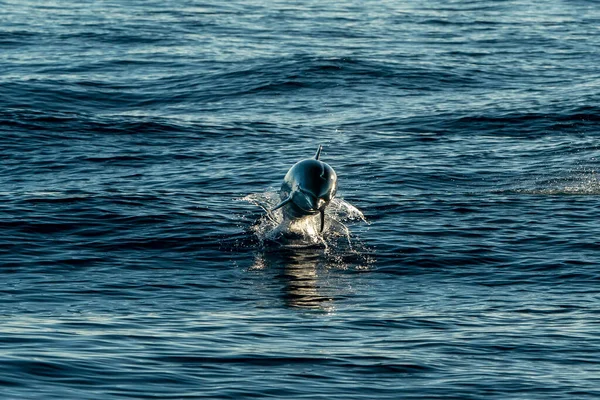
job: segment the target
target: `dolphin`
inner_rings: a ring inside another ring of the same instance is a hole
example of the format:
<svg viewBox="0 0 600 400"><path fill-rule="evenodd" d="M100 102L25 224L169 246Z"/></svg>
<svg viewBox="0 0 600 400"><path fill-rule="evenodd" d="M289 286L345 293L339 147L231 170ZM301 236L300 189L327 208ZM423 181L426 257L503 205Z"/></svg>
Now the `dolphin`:
<svg viewBox="0 0 600 400"><path fill-rule="evenodd" d="M320 232L323 232L325 221L325 209L334 197L337 191L337 176L333 168L326 163L319 160L322 149L320 144L313 159L306 159L298 162L289 169L281 186L280 195L281 202L270 211L274 211L282 207L284 219L295 220L314 215L320 214Z"/></svg>

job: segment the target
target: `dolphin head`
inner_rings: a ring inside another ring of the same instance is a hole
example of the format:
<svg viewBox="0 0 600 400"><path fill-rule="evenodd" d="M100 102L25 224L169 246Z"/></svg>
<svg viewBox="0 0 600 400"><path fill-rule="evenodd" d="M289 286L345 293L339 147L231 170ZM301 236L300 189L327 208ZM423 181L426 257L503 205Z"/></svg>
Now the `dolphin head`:
<svg viewBox="0 0 600 400"><path fill-rule="evenodd" d="M306 215L315 214L328 205L335 195L337 188L337 177L335 171L327 164L321 161L312 159L308 159L296 163L287 173L282 186L282 191L287 192L290 187L289 194L293 205Z"/></svg>
<svg viewBox="0 0 600 400"><path fill-rule="evenodd" d="M321 231L323 230L324 224L324 212L325 208L335 196L337 189L337 176L333 168L326 163L319 160L321 150L321 145L314 159L308 159L300 161L290 168L285 177L281 187L280 197L283 201L272 210L288 205L285 209L285 214L292 219L296 219L310 215L321 214Z"/></svg>

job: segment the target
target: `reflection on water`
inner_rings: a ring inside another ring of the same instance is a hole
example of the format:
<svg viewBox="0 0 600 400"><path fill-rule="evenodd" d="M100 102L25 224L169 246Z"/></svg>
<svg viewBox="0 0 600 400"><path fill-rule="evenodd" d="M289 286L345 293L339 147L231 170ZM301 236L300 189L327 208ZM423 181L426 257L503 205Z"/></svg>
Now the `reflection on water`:
<svg viewBox="0 0 600 400"><path fill-rule="evenodd" d="M282 298L285 304L290 307L318 309L333 311L333 298L328 292L328 284L322 275L326 272L328 268L325 250L317 248L305 248L303 249L280 249L276 251L267 251L259 253L255 256L255 262L251 269L268 270L275 274L274 279L283 283Z"/></svg>
<svg viewBox="0 0 600 400"><path fill-rule="evenodd" d="M339 275L330 273L334 270L339 271L347 269L367 269L373 261L368 255L368 250L359 239L352 235L346 223L367 222L361 211L356 207L340 198L333 199L326 211L325 229L323 233L319 233L320 220L317 215L314 219L309 217L293 221L285 221L280 210L274 213L269 212L279 201L278 193L274 192L266 192L247 196L239 200L247 201L262 208L266 212L258 218L250 229L252 233L258 240L259 247L251 270L264 270L274 282L283 282L283 291L282 300L287 306L297 308L319 309L331 312L334 308L334 300L344 289L340 286Z"/></svg>

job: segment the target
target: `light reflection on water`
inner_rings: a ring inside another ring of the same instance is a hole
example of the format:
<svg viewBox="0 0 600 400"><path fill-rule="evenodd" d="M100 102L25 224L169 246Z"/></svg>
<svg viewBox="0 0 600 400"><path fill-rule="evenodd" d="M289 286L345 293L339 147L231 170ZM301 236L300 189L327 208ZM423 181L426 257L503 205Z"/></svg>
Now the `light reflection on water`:
<svg viewBox="0 0 600 400"><path fill-rule="evenodd" d="M327 267L324 261L325 255L323 250L289 249L280 251L268 251L257 253L255 257L255 261L250 270L260 270L269 269L275 274L274 278L280 281L283 285L281 297L286 305L290 307L321 309L331 313L334 309L334 299L321 292L326 283L319 275L319 271Z"/></svg>

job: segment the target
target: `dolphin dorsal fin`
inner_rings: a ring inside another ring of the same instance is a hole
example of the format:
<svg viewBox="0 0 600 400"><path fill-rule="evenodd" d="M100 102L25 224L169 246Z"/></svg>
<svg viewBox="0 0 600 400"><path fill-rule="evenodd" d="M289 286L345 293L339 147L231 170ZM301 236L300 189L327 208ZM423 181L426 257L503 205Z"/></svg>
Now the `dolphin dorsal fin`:
<svg viewBox="0 0 600 400"><path fill-rule="evenodd" d="M318 149L314 157L315 160L319 160L322 149L322 145L319 145Z"/></svg>

